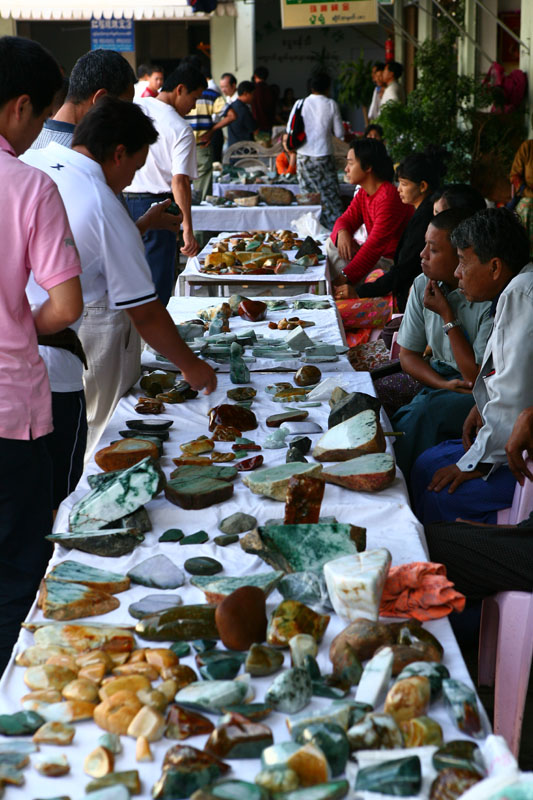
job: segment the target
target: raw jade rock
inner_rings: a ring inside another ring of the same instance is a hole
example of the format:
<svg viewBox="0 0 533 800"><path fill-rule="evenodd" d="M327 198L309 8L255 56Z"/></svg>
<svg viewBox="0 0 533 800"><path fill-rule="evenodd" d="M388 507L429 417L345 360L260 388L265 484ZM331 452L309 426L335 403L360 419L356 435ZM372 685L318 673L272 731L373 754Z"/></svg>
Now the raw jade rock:
<svg viewBox="0 0 533 800"><path fill-rule="evenodd" d="M482 775L484 774L481 752L478 745L471 741L462 739L449 741L441 747L433 754L432 761L433 766L438 772L447 769L462 769L477 772Z"/></svg>
<svg viewBox="0 0 533 800"><path fill-rule="evenodd" d="M443 664L436 662L429 662L422 661L418 662L413 662L404 668L398 676L398 680L416 675L421 675L426 677L430 680L431 694L431 700L432 702L440 696L441 692L443 679L450 677L449 670Z"/></svg>
<svg viewBox="0 0 533 800"><path fill-rule="evenodd" d="M401 722L400 726L403 736L405 748L432 745L439 747L443 742L443 734L442 729L438 722L424 715Z"/></svg>
<svg viewBox="0 0 533 800"><path fill-rule="evenodd" d="M220 758L244 759L259 758L264 748L273 745L273 738L271 730L264 724L250 721L238 714L229 715L229 721L224 721L213 730L204 746L205 751Z"/></svg>
<svg viewBox="0 0 533 800"><path fill-rule="evenodd" d="M286 422L293 421L302 421L308 418L309 412L305 410L288 410L281 413L269 416L266 420L266 426L274 428L279 427Z"/></svg>
<svg viewBox="0 0 533 800"><path fill-rule="evenodd" d="M189 654L191 650L190 645L186 642L174 642L170 647L171 651L175 653L178 658L184 657Z"/></svg>
<svg viewBox="0 0 533 800"><path fill-rule="evenodd" d="M308 463L305 457L297 448L290 446L287 452L286 457L286 463L293 463L297 462L304 463Z"/></svg>
<svg viewBox="0 0 533 800"><path fill-rule="evenodd" d="M284 656L282 652L272 647L254 643L250 648L245 660L245 671L254 677L261 677L270 675L276 672L283 666Z"/></svg>
<svg viewBox="0 0 533 800"><path fill-rule="evenodd" d="M373 620L378 620L381 597L392 559L389 551L385 547L331 560L324 565L324 574L330 599L334 609L339 616L350 621L363 617Z"/></svg>
<svg viewBox="0 0 533 800"><path fill-rule="evenodd" d="M172 528L166 530L158 539L159 542L179 542L184 536L184 532L180 529Z"/></svg>
<svg viewBox="0 0 533 800"><path fill-rule="evenodd" d="M312 690L311 679L306 671L298 668L291 668L278 675L267 691L264 700L276 710L283 713L292 714L301 711L309 702L312 696Z"/></svg>
<svg viewBox="0 0 533 800"><path fill-rule="evenodd" d="M267 624L265 605L265 593L259 587L249 586L243 586L224 598L216 607L215 619L220 638L227 648L235 650L247 650L252 644L264 641L266 632ZM245 615L242 610L246 609Z"/></svg>
<svg viewBox="0 0 533 800"><path fill-rule="evenodd" d="M159 613L175 607L182 604L182 600L179 595L159 594L151 594L132 604L127 608L130 615L137 619L143 619L144 617Z"/></svg>
<svg viewBox="0 0 533 800"><path fill-rule="evenodd" d="M154 641L173 641L190 640L198 638L217 638L218 634L215 622L215 607L208 605L183 605L146 617L138 622L135 628L136 632L141 638Z"/></svg>
<svg viewBox="0 0 533 800"><path fill-rule="evenodd" d="M138 564L127 573L132 582L153 588L168 589L173 589L183 585L185 579L183 572L170 559L163 555L155 555Z"/></svg>
<svg viewBox="0 0 533 800"><path fill-rule="evenodd" d="M271 525L263 526L241 538L240 544L245 551L257 555L273 567L288 572L303 572L309 570L320 570L326 562L343 555L354 554L359 550L364 549L366 538L366 530L346 523L320 523L301 525Z"/></svg>
<svg viewBox="0 0 533 800"><path fill-rule="evenodd" d="M215 781L229 770L229 766L215 757L205 752L186 745L176 745L166 753L163 763L162 774L152 789L152 797L156 800L180 800L180 798L188 798L198 789Z"/></svg>
<svg viewBox="0 0 533 800"><path fill-rule="evenodd" d="M191 584L202 590L205 595L206 602L215 604L220 602L227 596L236 590L244 586L255 586L261 588L266 597L276 587L283 576L282 571L271 571L263 573L240 576L232 576L215 578L205 577L196 577L191 580Z"/></svg>
<svg viewBox="0 0 533 800"><path fill-rule="evenodd" d="M175 699L176 703L199 708L210 713L219 714L223 708L233 704L242 703L248 691L248 683L240 680L208 680L210 681L193 682L177 692Z"/></svg>
<svg viewBox="0 0 533 800"><path fill-rule="evenodd" d="M395 682L389 691L386 698L384 706L384 711L394 717L397 723L416 717L424 715L429 705L430 699L430 686L429 679L424 676L415 675Z"/></svg>
<svg viewBox="0 0 533 800"><path fill-rule="evenodd" d="M166 718L166 723L165 738L182 740L192 736L208 734L214 729L214 725L209 719L198 713L183 707L175 704L169 706Z"/></svg>
<svg viewBox="0 0 533 800"><path fill-rule="evenodd" d="M329 615L321 615L296 600L283 600L274 611L269 622L267 632L267 644L282 647L288 647L291 639L298 634L304 633L312 636L316 641L320 642L330 621Z"/></svg>
<svg viewBox="0 0 533 800"><path fill-rule="evenodd" d="M91 554L106 557L119 557L130 553L140 544L144 541L144 536L133 529L124 529L103 529L92 531L87 530L80 532L52 534L46 537L48 541L59 544L67 549L74 549Z"/></svg>
<svg viewBox="0 0 533 800"><path fill-rule="evenodd" d="M185 571L193 575L201 575L203 576L215 574L223 570L222 564L215 559L208 557L197 557L188 559L184 563L184 567Z"/></svg>
<svg viewBox="0 0 533 800"><path fill-rule="evenodd" d="M468 790L482 779L477 773L462 769L454 769L448 768L439 773L431 785L430 792L430 800L446 800L449 798L461 798ZM513 800L512 788L502 793L491 794L492 800ZM525 800L525 795L519 790L518 798Z"/></svg>
<svg viewBox="0 0 533 800"><path fill-rule="evenodd" d="M232 389L227 391L227 395L228 399L238 402L250 400L254 399L257 393L256 389L249 387L238 387L240 388Z"/></svg>
<svg viewBox="0 0 533 800"><path fill-rule="evenodd" d="M257 522L256 518L254 516L241 512L237 512L225 518L219 523L219 529L226 534L238 534L250 530L256 526Z"/></svg>
<svg viewBox="0 0 533 800"><path fill-rule="evenodd" d="M215 544L221 547L225 547L229 545L239 541L239 537L238 534L228 534L224 535L215 536L213 540Z"/></svg>
<svg viewBox="0 0 533 800"><path fill-rule="evenodd" d="M311 724L302 730L295 739L302 744L306 744L310 743L322 750L327 759L333 778L344 772L350 751L350 747L346 733L342 727L336 723L328 722L319 722Z"/></svg>
<svg viewBox="0 0 533 800"><path fill-rule="evenodd" d="M230 714L237 713L253 721L260 721L269 716L272 712L272 707L264 703L241 703L239 704L234 704L226 705L220 710L225 714Z"/></svg>
<svg viewBox="0 0 533 800"><path fill-rule="evenodd" d="M475 693L469 686L458 680L447 678L442 681L442 691L444 700L452 720L461 731L467 735L479 738L483 737L483 732L479 715Z"/></svg>
<svg viewBox="0 0 533 800"><path fill-rule="evenodd" d="M350 787L348 781L344 780L332 781L316 785L302 789L298 789L281 794L275 793L272 796L273 800L342 800L348 793Z"/></svg>
<svg viewBox="0 0 533 800"><path fill-rule="evenodd" d="M356 415L328 430L318 441L313 450L313 456L319 461L346 461L370 453L384 452L386 447L385 438L378 418L374 411L368 410Z"/></svg>
<svg viewBox="0 0 533 800"><path fill-rule="evenodd" d="M289 480L293 475L304 474L310 477L316 477L320 475L322 471L321 465L313 464L284 464L273 467L268 467L252 474L243 476L243 482L253 493L263 495L284 502Z"/></svg>
<svg viewBox="0 0 533 800"><path fill-rule="evenodd" d="M297 386L304 387L312 386L318 384L321 379L321 372L318 367L311 365L306 365L300 368L299 368L294 377L294 381Z"/></svg>
<svg viewBox="0 0 533 800"><path fill-rule="evenodd" d="M0 734L7 736L33 735L45 722L45 718L33 711L21 711L10 714L0 714Z"/></svg>
<svg viewBox="0 0 533 800"><path fill-rule="evenodd" d="M186 509L199 510L224 501L230 499L233 494L233 484L229 481L203 477L186 480L179 478L170 480L165 488L165 496L172 503ZM187 543L183 538L179 544Z"/></svg>
<svg viewBox="0 0 533 800"><path fill-rule="evenodd" d="M365 703L375 708L387 691L392 676L393 654L391 647L385 647L380 650L366 663L356 691L355 697L358 702Z"/></svg>
<svg viewBox="0 0 533 800"><path fill-rule="evenodd" d="M74 505L69 516L69 525L74 532L91 531L104 527L107 523L120 517L133 512L153 498L160 488L160 473L151 460L147 458L131 467L122 471L114 478L99 489L94 489Z"/></svg>
<svg viewBox="0 0 533 800"><path fill-rule="evenodd" d="M197 654L196 659L200 673L203 678L207 680L233 680L239 672L243 660L240 653L235 653L228 651L210 650L203 654Z"/></svg>
<svg viewBox="0 0 533 800"><path fill-rule="evenodd" d="M250 372L248 367L242 357L243 349L239 343L233 342L230 347L230 379L232 383L237 384L249 383L250 379Z"/></svg>
<svg viewBox="0 0 533 800"><path fill-rule="evenodd" d="M336 686L346 689L358 684L362 674L362 669L361 662L355 650L346 642L341 646L335 649L334 655L330 656L333 667L333 674Z"/></svg>
<svg viewBox="0 0 533 800"><path fill-rule="evenodd" d="M262 764L268 768L278 768L291 769L297 774L300 786L307 787L327 781L330 776L330 772L327 760L323 752L313 744L300 745L293 742L283 742L263 750Z"/></svg>
<svg viewBox="0 0 533 800"><path fill-rule="evenodd" d="M396 796L407 796L419 794L421 784L421 765L418 755L405 758L388 761L359 770L356 778L355 791L364 791L379 792Z"/></svg>
<svg viewBox="0 0 533 800"><path fill-rule="evenodd" d="M347 734L350 744L351 750L370 749L395 749L403 746L403 738L399 727L393 717L388 714L382 713L368 713L364 717L354 724L348 729Z"/></svg>
<svg viewBox="0 0 533 800"><path fill-rule="evenodd" d="M130 800L131 795L127 787L122 784L117 784L113 786L108 786L99 790L90 792L92 796L91 800ZM57 798L54 800L66 800L66 798Z"/></svg>
<svg viewBox="0 0 533 800"><path fill-rule="evenodd" d="M306 656L310 656L314 658L318 652L318 645L315 637L307 633L297 633L289 639L289 645L291 657L291 666L296 667L305 668L305 662Z"/></svg>
<svg viewBox="0 0 533 800"><path fill-rule="evenodd" d="M185 546L199 544L203 544L209 540L208 534L205 531L201 530L187 536L180 540L179 544ZM213 574L211 573L196 573L199 574Z"/></svg>
<svg viewBox="0 0 533 800"><path fill-rule="evenodd" d="M130 584L129 578L123 575L94 567L72 560L66 560L54 566L46 576L47 581L55 581L65 583L75 583L84 585L91 588L115 594L125 591L129 588Z"/></svg>
<svg viewBox="0 0 533 800"><path fill-rule="evenodd" d="M227 780L198 790L191 796L191 800L269 800L269 796L267 792L259 786L254 784L239 780Z"/></svg>
<svg viewBox="0 0 533 800"><path fill-rule="evenodd" d="M281 767L262 770L255 776L255 782L269 792L287 792L298 788L299 784L299 777L295 771L287 767Z"/></svg>
<svg viewBox="0 0 533 800"><path fill-rule="evenodd" d="M258 455L256 456L239 462L236 466L239 472L246 471L251 471L258 468L263 465L264 460L262 455Z"/></svg>
<svg viewBox="0 0 533 800"><path fill-rule="evenodd" d="M281 449L287 446L286 444L286 440L288 433L285 427L280 427L276 429L266 437L263 443L263 447L266 449Z"/></svg>
<svg viewBox="0 0 533 800"><path fill-rule="evenodd" d="M308 571L296 572L284 575L277 587L281 595L286 599L290 599L297 600L307 605L319 605L331 607L324 578L322 574Z"/></svg>
<svg viewBox="0 0 533 800"><path fill-rule="evenodd" d="M40 584L38 600L38 604L46 618L60 620L68 620L91 616L104 614L114 610L120 606L120 601L111 594L93 589L81 584L70 582L61 582L44 578Z"/></svg>
<svg viewBox="0 0 533 800"><path fill-rule="evenodd" d="M273 400L275 402L302 402L307 400L308 390L302 387L292 387L289 389L283 389L279 391L274 395ZM288 420L289 423L294 424L298 422L297 420Z"/></svg>
<svg viewBox="0 0 533 800"><path fill-rule="evenodd" d="M301 353L308 347L313 347L313 341L305 332L301 326L297 326L285 336L285 342L290 348Z"/></svg>
<svg viewBox="0 0 533 800"><path fill-rule="evenodd" d="M155 459L159 458L159 448L152 443L145 440L140 440L134 439L121 439L97 451L94 455L95 462L104 471L110 471L121 470L130 467L148 457Z"/></svg>
<svg viewBox="0 0 533 800"><path fill-rule="evenodd" d="M139 794L141 791L141 786L138 770L126 770L128 771L114 772L103 776L92 781L86 785L85 790L87 794L102 790L107 787L120 785L126 788L129 794Z"/></svg>
<svg viewBox="0 0 533 800"><path fill-rule="evenodd" d="M245 431L257 429L257 420L254 413L250 410L237 405L227 404L221 404L209 410L209 430L213 431L217 424L230 425L242 432Z"/></svg>
<svg viewBox="0 0 533 800"><path fill-rule="evenodd" d="M327 483L338 485L349 490L374 492L383 490L392 484L395 478L396 470L394 457L389 453L384 452L364 455L325 468L323 473L324 479Z"/></svg>
<svg viewBox="0 0 533 800"><path fill-rule="evenodd" d="M331 409L328 420L328 428L331 428L350 418L366 410L372 410L378 415L380 411L381 403L378 398L361 392L353 392L348 394L344 392L342 396L340 394L335 396L335 402L331 405ZM332 394L332 402L334 399L334 394Z"/></svg>
<svg viewBox="0 0 533 800"><path fill-rule="evenodd" d="M316 478L303 475L294 475L289 480L286 496L284 520L284 524L299 524L318 523L320 515L320 510L324 492L324 481L320 478Z"/></svg>

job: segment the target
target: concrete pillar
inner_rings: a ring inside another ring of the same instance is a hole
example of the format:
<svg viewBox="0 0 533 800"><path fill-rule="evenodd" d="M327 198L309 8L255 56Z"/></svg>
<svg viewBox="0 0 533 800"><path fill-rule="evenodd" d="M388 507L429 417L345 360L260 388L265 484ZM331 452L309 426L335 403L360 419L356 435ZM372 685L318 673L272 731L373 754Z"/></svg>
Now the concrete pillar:
<svg viewBox="0 0 533 800"><path fill-rule="evenodd" d="M418 13L417 36L419 43L422 43L429 39L433 39L433 5L432 0L419 0L418 7Z"/></svg>
<svg viewBox="0 0 533 800"><path fill-rule="evenodd" d="M459 75L472 76L476 75L476 49L474 43L466 36L461 36L458 41L458 71ZM477 40L476 30L477 18L477 9L475 0L465 0L464 22L463 27L476 42Z"/></svg>
<svg viewBox="0 0 533 800"><path fill-rule="evenodd" d="M0 17L0 36L10 36L17 35L16 21L10 17L6 19Z"/></svg>
<svg viewBox="0 0 533 800"><path fill-rule="evenodd" d="M401 28L395 28L394 38L395 52L395 60L404 65L405 53L405 40ZM393 8L393 15L395 20L405 29L404 18L404 0L395 0Z"/></svg>
<svg viewBox="0 0 533 800"><path fill-rule="evenodd" d="M497 60L497 52L498 26L496 20L488 13L478 8L479 18L479 42L482 49L490 56L490 60L486 58L483 54L479 53L479 66L481 74L485 74L489 69L492 63ZM498 15L498 0L483 0L484 6L494 14Z"/></svg>
<svg viewBox="0 0 533 800"><path fill-rule="evenodd" d="M210 22L211 66L214 80L217 82L223 72L231 72L237 76L237 82L251 79L255 65L255 8L253 2L240 2L235 4L237 16L213 15Z"/></svg>
<svg viewBox="0 0 533 800"><path fill-rule="evenodd" d="M528 79L528 103L529 107L528 122L528 134L529 138L533 138L533 124L531 119L533 107L533 55L532 51L533 45L533 4L527 0L523 0L521 7L521 18L520 39L529 49L529 54L523 46L520 46L520 69L527 73Z"/></svg>

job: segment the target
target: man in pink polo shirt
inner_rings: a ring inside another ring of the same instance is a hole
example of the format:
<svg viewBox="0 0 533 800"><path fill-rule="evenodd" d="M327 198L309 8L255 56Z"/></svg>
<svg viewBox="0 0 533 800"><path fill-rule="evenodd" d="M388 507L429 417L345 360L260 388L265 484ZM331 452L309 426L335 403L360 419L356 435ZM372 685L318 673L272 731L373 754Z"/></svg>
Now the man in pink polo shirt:
<svg viewBox="0 0 533 800"><path fill-rule="evenodd" d="M45 366L38 353L37 334L54 333L67 327L79 317L83 309L79 275L81 271L78 255L61 198L53 181L43 173L20 162L18 158L34 141L51 110L52 99L62 83L61 71L52 56L35 42L16 37L1 37L0 42L0 173L0 240L2 244L0 279L0 672L5 667L22 622L31 604L52 550L44 538L50 532L52 521L51 466L43 439L52 429L50 390ZM33 315L24 291L31 271L50 297Z"/></svg>

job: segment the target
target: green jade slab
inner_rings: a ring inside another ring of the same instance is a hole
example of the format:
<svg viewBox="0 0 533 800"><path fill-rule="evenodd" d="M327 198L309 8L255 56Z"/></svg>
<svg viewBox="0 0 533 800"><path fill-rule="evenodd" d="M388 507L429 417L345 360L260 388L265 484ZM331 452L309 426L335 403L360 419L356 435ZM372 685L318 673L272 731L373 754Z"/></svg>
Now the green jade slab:
<svg viewBox="0 0 533 800"><path fill-rule="evenodd" d="M286 492L290 478L295 475L305 475L309 477L320 477L322 470L322 465L316 464L289 463L291 464L283 464L255 471L247 475L242 478L243 482L253 493L263 495L270 498L284 502L286 497Z"/></svg>
<svg viewBox="0 0 533 800"><path fill-rule="evenodd" d="M283 793L272 793L272 800L341 800L348 794L349 788L349 783L345 780L339 780L316 785Z"/></svg>
<svg viewBox="0 0 533 800"><path fill-rule="evenodd" d="M201 530L182 538L179 544L184 546L198 544L202 544L206 543L209 539L208 535L205 531ZM210 573L197 573L200 574L212 574Z"/></svg>
<svg viewBox="0 0 533 800"><path fill-rule="evenodd" d="M149 457L128 469L124 470L114 479L100 488L94 489L74 505L69 516L69 526L74 531L92 531L102 528L109 522L135 511L154 497L158 490L160 482L160 474Z"/></svg>
<svg viewBox="0 0 533 800"><path fill-rule="evenodd" d="M254 783L254 784L239 780L227 780L198 790L191 796L191 800L270 800L269 793Z"/></svg>
<svg viewBox="0 0 533 800"><path fill-rule="evenodd" d="M139 621L135 627L135 632L143 639L155 641L179 641L206 638L218 639L218 632L215 621L215 614L216 606L201 604L199 605L183 605L145 618Z"/></svg>
<svg viewBox="0 0 533 800"><path fill-rule="evenodd" d="M355 790L375 792L397 796L409 796L418 794L421 786L421 765L418 755L385 762L358 770L355 786Z"/></svg>
<svg viewBox="0 0 533 800"><path fill-rule="evenodd" d="M106 557L118 557L130 553L140 544L144 541L144 536L133 529L129 529L101 529L94 531L86 531L75 533L59 533L46 536L47 540L55 544L59 544L67 549L74 549L94 555Z"/></svg>
<svg viewBox="0 0 533 800"><path fill-rule="evenodd" d="M158 539L159 542L178 542L183 539L185 534L181 529L172 528L166 530Z"/></svg>
<svg viewBox="0 0 533 800"><path fill-rule="evenodd" d="M283 572L279 571L268 571L270 572L240 576L226 576L218 578L213 578L206 576L199 576L191 579L191 584L200 589L205 593L208 602L217 602L238 589L244 586L253 586L261 588L267 597L273 591L283 576Z"/></svg>
<svg viewBox="0 0 533 800"><path fill-rule="evenodd" d="M199 682L193 682L178 691L175 697L177 703L196 708L215 714L220 714L223 708L229 705L242 703L247 694L249 686L247 682L239 680L210 680Z"/></svg>

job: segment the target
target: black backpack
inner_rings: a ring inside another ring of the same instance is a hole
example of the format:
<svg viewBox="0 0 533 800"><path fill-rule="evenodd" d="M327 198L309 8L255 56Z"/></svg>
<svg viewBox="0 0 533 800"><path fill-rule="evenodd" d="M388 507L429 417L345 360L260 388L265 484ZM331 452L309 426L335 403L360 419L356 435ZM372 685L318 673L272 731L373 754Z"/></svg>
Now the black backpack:
<svg viewBox="0 0 533 800"><path fill-rule="evenodd" d="M294 112L289 121L287 128L288 137L287 142L287 146L289 150L297 150L304 144L306 140L305 126L302 113L304 100L298 100L295 105Z"/></svg>

